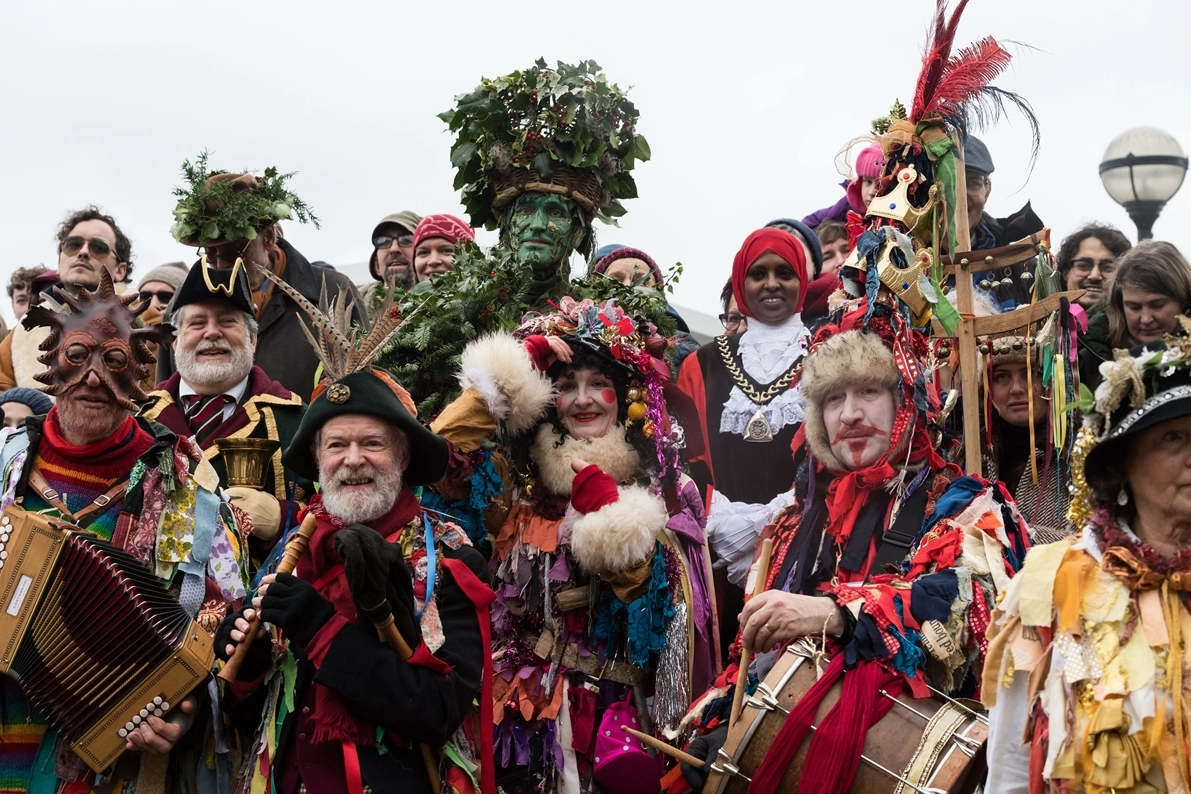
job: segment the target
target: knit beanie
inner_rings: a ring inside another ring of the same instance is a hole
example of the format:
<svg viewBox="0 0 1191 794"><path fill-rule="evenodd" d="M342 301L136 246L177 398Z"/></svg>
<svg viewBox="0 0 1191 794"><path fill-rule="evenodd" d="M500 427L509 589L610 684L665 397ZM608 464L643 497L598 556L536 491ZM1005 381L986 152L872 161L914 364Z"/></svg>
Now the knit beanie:
<svg viewBox="0 0 1191 794"><path fill-rule="evenodd" d="M457 244L462 240L475 241L475 234L471 227L463 220L455 216L446 213L426 215L418 224L414 233L413 246L415 251L421 241L431 238L443 238Z"/></svg>
<svg viewBox="0 0 1191 794"><path fill-rule="evenodd" d="M810 251L812 263L811 274L813 278L817 278L821 271L823 258L821 245L815 232L803 222L790 218L779 218L767 223L765 228L775 228L790 227L786 231L795 235L804 242Z"/></svg>
<svg viewBox="0 0 1191 794"><path fill-rule="evenodd" d="M36 389L24 387L15 387L0 393L0 405L10 402L22 403L30 408L34 415L44 415L48 413L53 404L52 400L46 395Z"/></svg>
<svg viewBox="0 0 1191 794"><path fill-rule="evenodd" d="M665 283L662 272L655 260L642 250L626 246L621 246L597 260L592 271L597 274L605 274L611 264L620 259L632 258L641 260L649 267L659 287Z"/></svg>
<svg viewBox="0 0 1191 794"><path fill-rule="evenodd" d="M594 254L592 260L591 259L593 272L594 271L595 264L614 251L627 246L617 243L610 243L600 247Z"/></svg>
<svg viewBox="0 0 1191 794"><path fill-rule="evenodd" d="M867 178L872 179L878 178L882 175L885 165L885 161L881 146L877 144L872 144L861 151L857 157L855 168L857 179Z"/></svg>
<svg viewBox="0 0 1191 794"><path fill-rule="evenodd" d="M159 282L167 284L175 291L179 290L186 279L190 268L182 262L172 262L155 267L146 273L140 280L137 286L138 291L146 284L150 282Z"/></svg>

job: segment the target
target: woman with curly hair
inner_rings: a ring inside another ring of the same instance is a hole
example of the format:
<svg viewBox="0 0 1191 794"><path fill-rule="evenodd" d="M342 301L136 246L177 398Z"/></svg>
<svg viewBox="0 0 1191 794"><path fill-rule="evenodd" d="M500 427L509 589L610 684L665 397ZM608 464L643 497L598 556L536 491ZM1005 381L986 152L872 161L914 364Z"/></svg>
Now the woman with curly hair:
<svg viewBox="0 0 1191 794"><path fill-rule="evenodd" d="M604 790L658 791L661 767L616 728L622 723L659 734L676 726L692 694L704 690L715 676L717 655L702 504L694 484L680 473L678 459L679 428L671 422L663 394L669 379L657 354L667 345L651 326L625 315L617 306L562 298L557 314L530 317L516 334L486 336L467 347L461 361L463 394L436 419L434 428L465 450L469 433L498 438L509 462L505 475L508 512L492 539L492 570L497 599L493 609L497 783L507 792L590 790L592 781Z"/></svg>

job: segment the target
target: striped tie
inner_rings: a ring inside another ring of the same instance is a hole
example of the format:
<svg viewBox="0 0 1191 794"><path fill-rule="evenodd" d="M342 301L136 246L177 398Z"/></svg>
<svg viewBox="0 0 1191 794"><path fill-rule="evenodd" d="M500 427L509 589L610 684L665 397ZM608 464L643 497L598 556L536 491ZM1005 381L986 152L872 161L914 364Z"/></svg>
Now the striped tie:
<svg viewBox="0 0 1191 794"><path fill-rule="evenodd" d="M200 446L223 421L223 414L225 406L235 403L233 398L225 394L211 396L197 395L187 395L183 398L185 405L185 413L190 427Z"/></svg>

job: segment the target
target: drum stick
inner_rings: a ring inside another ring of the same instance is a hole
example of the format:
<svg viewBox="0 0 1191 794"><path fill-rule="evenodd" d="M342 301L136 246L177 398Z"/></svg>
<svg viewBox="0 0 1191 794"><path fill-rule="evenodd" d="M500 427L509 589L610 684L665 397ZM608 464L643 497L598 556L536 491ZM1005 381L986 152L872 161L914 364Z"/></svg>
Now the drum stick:
<svg viewBox="0 0 1191 794"><path fill-rule="evenodd" d="M304 552L317 526L317 519L313 514L308 512L295 536L287 547L277 569L277 573L292 573L299 559ZM229 682L235 682L240 668L255 637L257 628L261 623L258 610L252 620L243 640L238 644L234 652L216 676Z"/></svg>
<svg viewBox="0 0 1191 794"><path fill-rule="evenodd" d="M732 706L729 716L729 729L734 725L742 709L745 690L748 680L748 670L752 653L750 648L742 648L739 668ZM769 569L773 543L772 538L767 538L763 542L753 589L752 596L757 596L765 590Z"/></svg>
<svg viewBox="0 0 1191 794"><path fill-rule="evenodd" d="M686 763L696 768L702 769L705 765L705 761L672 746L650 735L622 725L621 730L627 734L634 737L646 745L681 762Z"/></svg>

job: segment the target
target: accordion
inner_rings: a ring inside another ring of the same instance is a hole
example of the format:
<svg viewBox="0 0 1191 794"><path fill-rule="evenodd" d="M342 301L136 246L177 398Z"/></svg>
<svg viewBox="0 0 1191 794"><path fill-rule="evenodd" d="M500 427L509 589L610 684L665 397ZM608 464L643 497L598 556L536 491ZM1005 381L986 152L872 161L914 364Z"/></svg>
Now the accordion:
<svg viewBox="0 0 1191 794"><path fill-rule="evenodd" d="M92 770L102 773L124 752L127 734L152 715L163 716L207 678L214 660L213 640L187 613L150 570L129 554L69 524L11 506L0 515L0 670L18 683L31 703Z"/></svg>

